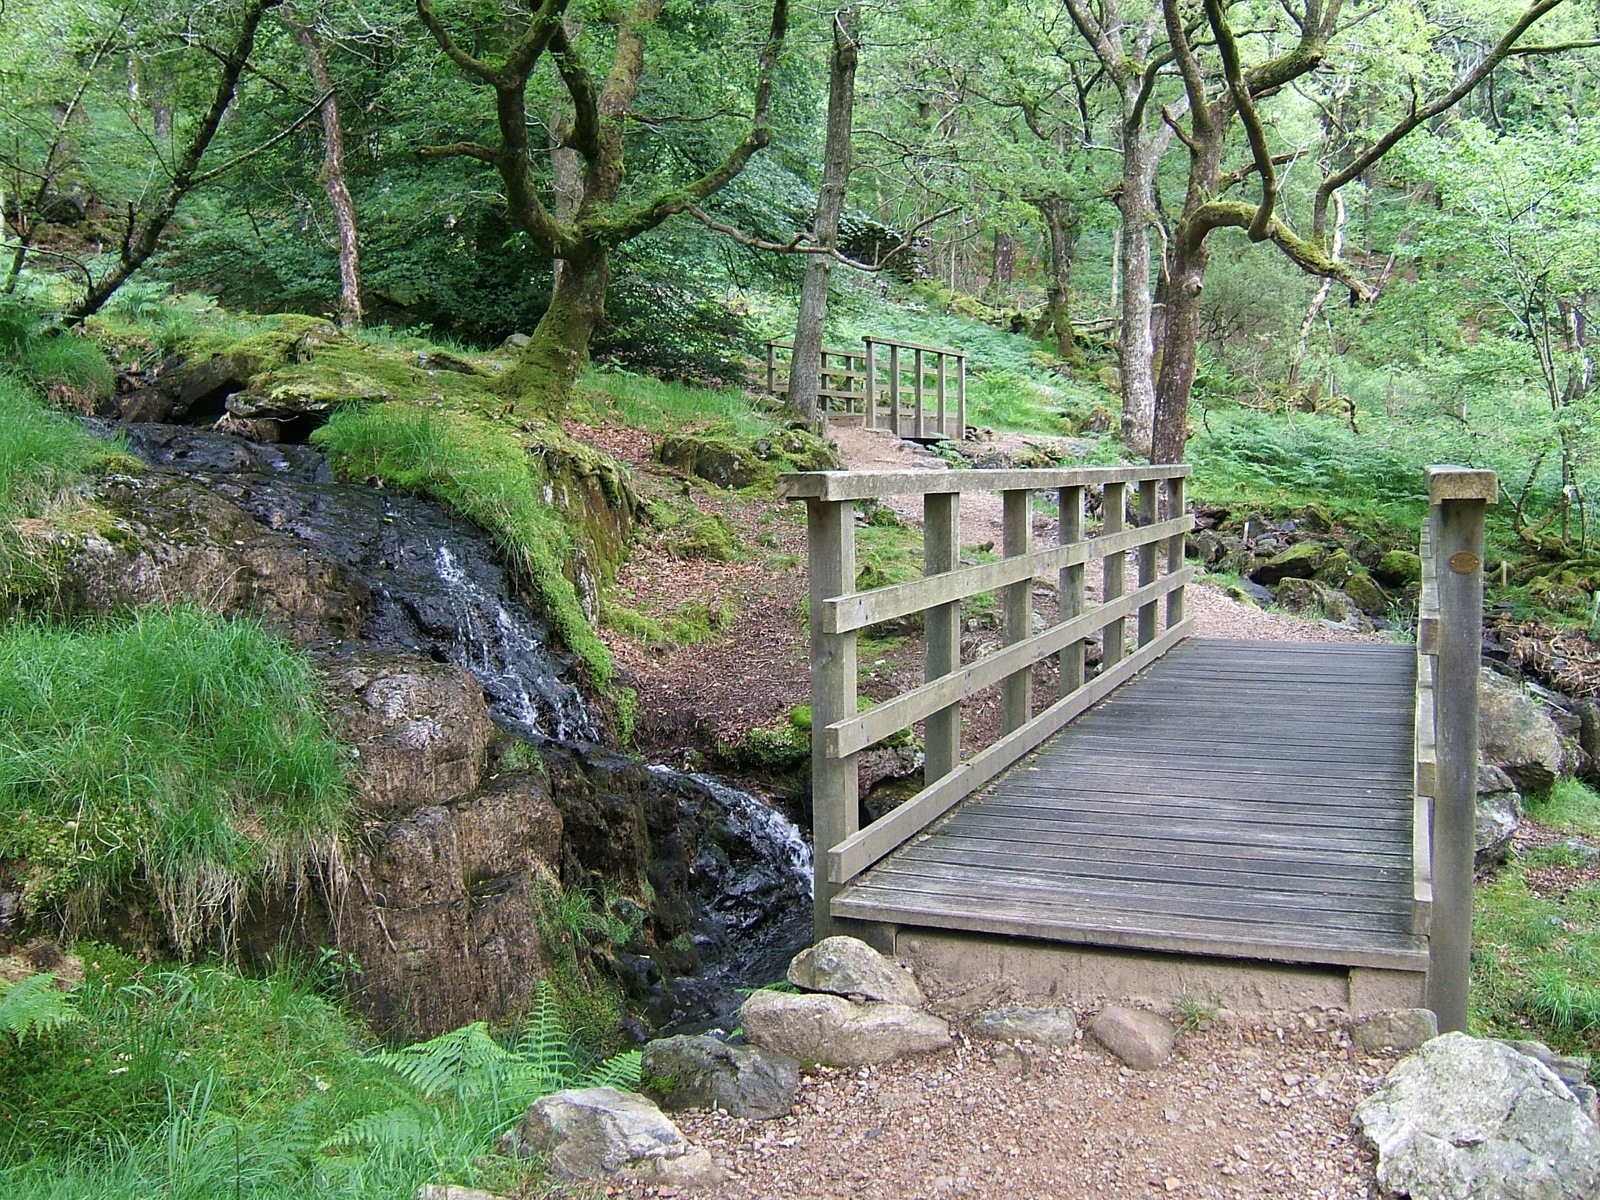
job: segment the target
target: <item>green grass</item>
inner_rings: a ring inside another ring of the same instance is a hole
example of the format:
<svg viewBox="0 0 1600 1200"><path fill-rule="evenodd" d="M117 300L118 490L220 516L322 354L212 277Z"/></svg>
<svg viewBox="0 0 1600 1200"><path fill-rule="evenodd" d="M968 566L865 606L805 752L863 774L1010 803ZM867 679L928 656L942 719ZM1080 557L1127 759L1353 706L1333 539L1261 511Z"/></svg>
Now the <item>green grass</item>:
<svg viewBox="0 0 1600 1200"><path fill-rule="evenodd" d="M1560 1052L1600 1055L1600 885L1577 886L1562 895L1541 898L1530 885L1527 871L1538 866L1575 866L1576 852L1560 846L1530 851L1476 891L1470 1020L1474 1032L1503 1036L1534 1036ZM1593 835L1600 827L1600 796L1577 782L1561 781L1548 798L1528 806L1533 818L1562 832Z"/></svg>
<svg viewBox="0 0 1600 1200"><path fill-rule="evenodd" d="M320 709L318 683L308 662L253 622L227 620L191 607L69 627L36 621L0 628L0 857L29 863L22 897L29 912L58 911L72 924L88 923L106 900L136 883L149 887L161 905L173 943L186 954L219 933L225 942L238 905L250 888L291 881L311 858L325 857L344 826L350 802L342 753Z"/></svg>
<svg viewBox="0 0 1600 1200"><path fill-rule="evenodd" d="M502 1040L476 1024L397 1052L373 1049L360 1024L321 993L332 980L282 969L256 980L219 966L143 966L105 947L82 947L87 979L74 990L81 1021L22 1043L0 1037L0 1200L232 1200L303 1200L306 1195L344 1200L407 1200L423 1182L445 1182L509 1192L528 1177L528 1168L492 1151L495 1139L537 1095L597 1079L629 1087L637 1078L637 1054L601 1063L575 1043L547 988L520 1027Z"/></svg>
<svg viewBox="0 0 1600 1200"><path fill-rule="evenodd" d="M82 473L115 452L114 445L88 435L74 419L45 407L23 381L0 371L0 521L34 515L57 494L77 481Z"/></svg>
<svg viewBox="0 0 1600 1200"><path fill-rule="evenodd" d="M513 566L536 587L546 616L563 642L582 659L597 687L609 682L612 666L609 652L587 622L575 589L563 570L572 545L572 534L558 513L541 495L542 478L517 433L492 421L465 413L438 411L402 403L389 403L340 411L312 436L341 474L357 479L375 476L392 488L429 495L445 502L489 532Z"/></svg>
<svg viewBox="0 0 1600 1200"><path fill-rule="evenodd" d="M583 375L579 386L610 408L625 425L653 433L683 432L688 427L719 423L740 437L758 437L771 433L778 422L738 388L711 389L680 383L670 383L623 371L592 368Z"/></svg>

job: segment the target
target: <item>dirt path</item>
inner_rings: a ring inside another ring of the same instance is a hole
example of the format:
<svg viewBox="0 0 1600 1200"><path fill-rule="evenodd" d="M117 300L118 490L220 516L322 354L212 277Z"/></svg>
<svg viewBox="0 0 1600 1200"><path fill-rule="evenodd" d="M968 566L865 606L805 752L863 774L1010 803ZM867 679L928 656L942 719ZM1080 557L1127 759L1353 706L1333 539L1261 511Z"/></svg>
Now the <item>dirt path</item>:
<svg viewBox="0 0 1600 1200"><path fill-rule="evenodd" d="M1338 1029L1315 1029L1296 1027L1217 1028L1184 1036L1174 1059L1150 1072L1132 1072L1086 1044L1029 1055L963 1039L951 1053L853 1072L824 1070L805 1078L795 1114L773 1122L741 1121L719 1113L679 1114L680 1128L713 1154L728 1175L727 1183L701 1194L708 1200L896 1200L1149 1200L1154 1196L1200 1200L1365 1200L1374 1181L1371 1157L1357 1145L1349 1122L1354 1106L1377 1085L1393 1060L1360 1053ZM605 1194L635 1197L669 1194L639 1187L611 1189Z"/></svg>

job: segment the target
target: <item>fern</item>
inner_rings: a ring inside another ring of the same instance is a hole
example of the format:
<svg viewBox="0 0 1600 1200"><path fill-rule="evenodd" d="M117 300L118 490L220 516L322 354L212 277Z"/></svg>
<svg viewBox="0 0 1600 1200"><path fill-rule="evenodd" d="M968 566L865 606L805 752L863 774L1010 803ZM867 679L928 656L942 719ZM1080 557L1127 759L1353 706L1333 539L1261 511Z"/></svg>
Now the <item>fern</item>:
<svg viewBox="0 0 1600 1200"><path fill-rule="evenodd" d="M437 1113L419 1106L403 1105L350 1121L318 1147L324 1153L346 1150L380 1152L392 1155L425 1148L437 1138L440 1130L440 1121Z"/></svg>
<svg viewBox="0 0 1600 1200"><path fill-rule="evenodd" d="M55 976L49 972L29 976L16 983L0 994L0 1033L8 1034L22 1042L30 1033L36 1036L79 1022L83 1019L76 1006L76 996L55 988Z"/></svg>

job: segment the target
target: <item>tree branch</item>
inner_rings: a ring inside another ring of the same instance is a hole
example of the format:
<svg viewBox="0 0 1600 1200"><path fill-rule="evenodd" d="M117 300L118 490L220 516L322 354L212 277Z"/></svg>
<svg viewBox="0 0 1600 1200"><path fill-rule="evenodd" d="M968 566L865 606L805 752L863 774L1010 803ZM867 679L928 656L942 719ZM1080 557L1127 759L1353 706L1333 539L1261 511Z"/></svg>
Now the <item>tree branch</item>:
<svg viewBox="0 0 1600 1200"><path fill-rule="evenodd" d="M416 152L419 158L428 159L440 159L454 157L463 157L475 159L491 165L498 165L499 157L493 149L476 143L455 143L418 148Z"/></svg>
<svg viewBox="0 0 1600 1200"><path fill-rule="evenodd" d="M1324 178L1319 186L1313 202L1313 234L1320 240L1325 236L1328 201L1334 191L1360 176L1418 126L1452 107L1469 94L1511 53L1522 36L1542 17L1561 5L1566 0L1535 0L1475 67L1442 96L1421 107L1413 105L1412 110L1365 151L1359 154L1343 168Z"/></svg>
<svg viewBox="0 0 1600 1200"><path fill-rule="evenodd" d="M788 242L774 242L747 234L733 226L716 220L697 206L689 206L684 211L710 229L726 236L743 246L772 253L818 255L826 256L855 269L871 273L880 272L894 256L912 247L918 234L936 222L959 211L961 206L956 204L914 224L898 244L891 248L877 263L871 264L851 258L833 247L812 243L810 231L797 232Z"/></svg>
<svg viewBox="0 0 1600 1200"><path fill-rule="evenodd" d="M1370 288L1343 263L1334 260L1316 243L1298 236L1279 220L1273 218L1268 224L1264 240L1272 241L1294 263L1309 274L1332 279L1344 285L1355 299L1365 301L1371 298ZM1256 218L1257 207L1246 202L1214 200L1204 205L1185 222L1183 236L1194 246L1216 229L1230 226L1249 231Z"/></svg>
<svg viewBox="0 0 1600 1200"><path fill-rule="evenodd" d="M498 73L493 67L460 49L433 10L428 0L415 0L417 15L432 35L444 54L463 71L488 83L495 84Z"/></svg>
<svg viewBox="0 0 1600 1200"><path fill-rule="evenodd" d="M259 145L238 155L217 167L196 175L193 180L195 187L207 183L265 152L303 127L312 117L316 116L334 93L330 89L289 125Z"/></svg>
<svg viewBox="0 0 1600 1200"><path fill-rule="evenodd" d="M1244 83L1238 47L1221 0L1205 0L1205 11L1216 39L1226 82L1240 120L1245 129L1257 172L1261 175L1261 200L1247 232L1251 242L1264 241L1274 212L1278 191L1278 183L1271 152L1262 123Z"/></svg>

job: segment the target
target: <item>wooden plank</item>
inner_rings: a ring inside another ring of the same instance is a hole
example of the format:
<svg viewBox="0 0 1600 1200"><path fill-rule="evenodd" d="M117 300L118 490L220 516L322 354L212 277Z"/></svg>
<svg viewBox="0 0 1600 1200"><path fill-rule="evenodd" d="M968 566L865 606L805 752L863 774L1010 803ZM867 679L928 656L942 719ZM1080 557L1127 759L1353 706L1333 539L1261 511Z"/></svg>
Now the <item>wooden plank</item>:
<svg viewBox="0 0 1600 1200"><path fill-rule="evenodd" d="M1425 473L1430 505L1437 505L1447 502L1476 502L1486 504L1497 504L1499 488L1495 471L1448 466L1429 466Z"/></svg>
<svg viewBox="0 0 1600 1200"><path fill-rule="evenodd" d="M846 881L908 839L971 792L988 781L1181 640L1193 629L1191 621L1167 632L1128 659L1103 673L1073 696L1056 702L1021 728L1005 736L977 754L951 774L924 789L878 821L826 850L827 877L838 884Z"/></svg>
<svg viewBox="0 0 1600 1200"><path fill-rule="evenodd" d="M1181 478L1171 478L1166 481L1168 500L1167 515L1169 519L1184 515L1186 510L1185 497L1185 481ZM1168 574L1176 573L1183 569L1185 561L1185 537L1181 534L1175 534L1168 539L1166 569ZM1168 595L1166 603L1166 623L1169 628L1185 619L1185 589L1180 589Z"/></svg>
<svg viewBox="0 0 1600 1200"><path fill-rule="evenodd" d="M1217 845L1209 841L1173 839L1156 834L1141 837L1133 830L1082 836L1074 834L1029 839L1024 833L1009 837L1004 829L993 836L965 826L944 828L910 844L920 853L944 853L947 845L959 852L986 847L1050 855L1067 871L1083 860L1162 863L1251 864L1255 870L1292 872L1312 871L1357 881L1384 881L1401 887L1410 876L1409 855L1405 850L1381 854L1356 854L1329 846L1309 848L1303 845L1282 847L1254 844L1243 849Z"/></svg>
<svg viewBox="0 0 1600 1200"><path fill-rule="evenodd" d="M1109 481L1128 483L1153 478L1185 477L1193 473L1189 464L1033 469L992 469L876 472L856 471L835 471L787 473L778 477L778 497L785 500L855 500L940 491L999 491L1020 489L1053 490L1068 486L1099 486Z"/></svg>
<svg viewBox="0 0 1600 1200"><path fill-rule="evenodd" d="M1082 641L1115 615L1131 613L1143 597L1136 592L1108 606L1099 606L1021 642L1003 648L940 678L910 690L846 720L822 728L819 733L830 753L842 755L864 749L946 706L972 696L1002 681L1022 666L1043 660L1069 643ZM1158 581L1148 594L1157 598L1168 588L1180 585L1194 575L1191 568L1186 574Z"/></svg>
<svg viewBox="0 0 1600 1200"><path fill-rule="evenodd" d="M1086 911L1078 921L1060 914L1049 916L1008 906L988 905L973 913L961 906L920 903L923 897L884 890L870 895L855 890L835 898L832 907L836 916L862 921L885 921L899 924L1176 953L1299 963L1313 963L1409 970L1425 970L1427 957L1415 938L1341 935L1336 931L1248 927L1225 929L1171 928L1181 924L1170 919L1159 926L1134 914Z"/></svg>
<svg viewBox="0 0 1600 1200"><path fill-rule="evenodd" d="M917 613L927 608L1031 580L1108 553L1135 548L1148 538L1159 538L1172 531L1160 526L1092 538L1069 546L1051 547L986 564L981 564L862 592L853 592L826 599L812 615L827 632L842 632Z"/></svg>
<svg viewBox="0 0 1600 1200"><path fill-rule="evenodd" d="M1038 837L1045 830L1091 837L1112 815L1129 831L1159 832L1177 817L1171 806L1152 805L1142 810L1121 806L1102 814L1069 813L1039 805L990 801L980 816L964 817L960 830L996 837L1003 835L1002 822L1032 820L1031 834ZM1257 844L1285 846L1303 845L1306 835L1306 821L1285 815L1262 813L1191 812L1183 813L1186 838L1240 847ZM1359 851L1388 836L1396 852L1404 852L1409 827L1402 821L1384 823L1357 818L1337 819L1323 812L1320 833L1329 845Z"/></svg>

